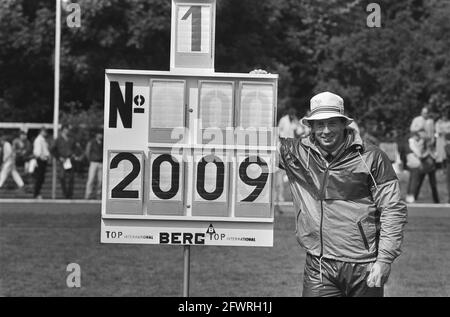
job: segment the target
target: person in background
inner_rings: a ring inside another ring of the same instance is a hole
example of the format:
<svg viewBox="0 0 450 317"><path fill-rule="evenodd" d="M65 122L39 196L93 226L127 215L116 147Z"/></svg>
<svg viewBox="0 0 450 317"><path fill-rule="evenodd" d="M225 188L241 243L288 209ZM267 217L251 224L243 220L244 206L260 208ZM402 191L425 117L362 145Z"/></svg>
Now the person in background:
<svg viewBox="0 0 450 317"><path fill-rule="evenodd" d="M69 126L62 126L60 136L56 139L52 148L53 155L57 159L58 163L58 173L64 198L71 199L73 195L74 173L75 144L75 142L70 135Z"/></svg>
<svg viewBox="0 0 450 317"><path fill-rule="evenodd" d="M409 178L407 188L406 203L415 203L415 189L417 185L419 177L421 165L421 158L424 151L424 143L425 139L421 136L425 134L423 131L422 135L419 131L414 131L416 132L412 132L410 137L408 140L408 145L406 151L406 166L409 171Z"/></svg>
<svg viewBox="0 0 450 317"><path fill-rule="evenodd" d="M17 185L19 189L24 189L24 183L20 175L17 171L16 166L16 154L11 144L6 136L2 136L0 139L0 144L2 148L2 167L0 173L0 188L3 187L9 175L11 175L13 179Z"/></svg>
<svg viewBox="0 0 450 317"><path fill-rule="evenodd" d="M441 113L440 117L437 121L435 127L436 131L435 135L436 139L436 162L439 167L445 168L448 162L449 158L446 153L445 148L447 141L446 142L447 135L450 135L450 108Z"/></svg>
<svg viewBox="0 0 450 317"><path fill-rule="evenodd" d="M86 147L85 156L89 162L89 166L88 177L86 185L85 199L91 199L92 194L94 191L95 182L96 184L96 199L101 197L102 182L103 166L102 168L103 156L103 132L99 130L95 132L95 137L88 142Z"/></svg>
<svg viewBox="0 0 450 317"><path fill-rule="evenodd" d="M450 203L450 134L446 134L446 142L445 149L447 157L446 166L446 173L447 183L448 199L448 203Z"/></svg>
<svg viewBox="0 0 450 317"><path fill-rule="evenodd" d="M448 203L450 203L450 109L446 109L446 110L442 112L441 118L436 122L436 140L437 164L441 166L446 176L448 196Z"/></svg>
<svg viewBox="0 0 450 317"><path fill-rule="evenodd" d="M410 132L415 132L421 130L425 131L425 137L429 139L428 143L434 145L435 139L435 127L434 120L431 118L428 107L423 107L421 111L421 115L414 118L410 126Z"/></svg>
<svg viewBox="0 0 450 317"><path fill-rule="evenodd" d="M32 146L31 142L27 139L27 133L21 129L18 136L13 141L12 145L14 150L16 154L16 166L24 168L23 178L26 184L30 183L28 179L29 173L29 162L32 157Z"/></svg>
<svg viewBox="0 0 450 317"><path fill-rule="evenodd" d="M401 160L397 142L397 134L396 130L393 130L386 133L386 137L384 141L379 143L379 148L386 153L388 157L392 164L392 166L397 175L399 175L401 171Z"/></svg>
<svg viewBox="0 0 450 317"><path fill-rule="evenodd" d="M32 172L35 178L34 190L33 194L34 198L39 199L43 199L40 193L43 184L45 180L45 176L48 163L50 159L50 155L49 146L47 140L47 131L45 127L41 127L39 135L35 139L33 143L33 156L35 160L36 166L32 168ZM32 165L32 162L29 163Z"/></svg>
<svg viewBox="0 0 450 317"><path fill-rule="evenodd" d="M406 198L406 203L412 203L417 200L419 195L421 186L425 176L428 175L434 203L439 203L439 199L436 184L436 179L435 172L436 168L434 147L429 143L431 142L427 135L426 131L423 128L418 131L413 132L411 137L409 140L409 148L411 152L407 156L407 165L410 171L410 180L408 186L408 190Z"/></svg>

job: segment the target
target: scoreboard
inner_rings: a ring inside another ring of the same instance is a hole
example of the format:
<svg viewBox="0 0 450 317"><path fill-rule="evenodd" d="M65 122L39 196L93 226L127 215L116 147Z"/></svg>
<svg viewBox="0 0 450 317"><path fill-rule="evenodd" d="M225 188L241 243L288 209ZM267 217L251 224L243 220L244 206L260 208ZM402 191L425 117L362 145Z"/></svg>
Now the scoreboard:
<svg viewBox="0 0 450 317"><path fill-rule="evenodd" d="M170 71L122 70L107 69L105 75L103 192L102 197L101 243L252 246L273 246L273 208L272 187L276 148L275 128L278 74L218 73L209 68L213 66L215 1L200 1L200 6L182 0L172 3L172 45Z"/></svg>

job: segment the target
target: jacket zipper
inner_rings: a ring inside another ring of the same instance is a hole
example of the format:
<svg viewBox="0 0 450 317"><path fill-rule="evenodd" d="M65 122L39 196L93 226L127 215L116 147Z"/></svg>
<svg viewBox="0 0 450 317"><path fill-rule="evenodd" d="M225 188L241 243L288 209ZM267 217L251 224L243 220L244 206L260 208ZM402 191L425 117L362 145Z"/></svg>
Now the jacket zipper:
<svg viewBox="0 0 450 317"><path fill-rule="evenodd" d="M359 222L358 220L357 224L361 235L363 240L364 245L367 250L368 252L370 248L368 242L367 238L365 234L360 220Z"/></svg>
<svg viewBox="0 0 450 317"><path fill-rule="evenodd" d="M321 201L320 199L321 204L321 208L320 227L320 243L321 247L320 256L321 258L323 254L323 216L324 212L323 207L324 194L325 188L328 178L328 171L329 173L328 166L325 171L324 181L323 182L320 195Z"/></svg>

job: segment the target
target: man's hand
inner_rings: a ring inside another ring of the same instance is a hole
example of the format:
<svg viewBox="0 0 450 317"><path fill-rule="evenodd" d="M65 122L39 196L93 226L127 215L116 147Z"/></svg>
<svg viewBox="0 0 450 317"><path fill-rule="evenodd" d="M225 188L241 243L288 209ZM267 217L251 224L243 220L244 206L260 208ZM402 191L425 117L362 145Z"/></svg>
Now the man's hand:
<svg viewBox="0 0 450 317"><path fill-rule="evenodd" d="M367 285L370 287L380 287L384 285L387 281L390 273L391 267L392 266L388 263L381 262L377 261L373 265L370 271L369 275L367 279Z"/></svg>
<svg viewBox="0 0 450 317"><path fill-rule="evenodd" d="M269 74L268 72L262 69L255 69L251 71L250 74Z"/></svg>

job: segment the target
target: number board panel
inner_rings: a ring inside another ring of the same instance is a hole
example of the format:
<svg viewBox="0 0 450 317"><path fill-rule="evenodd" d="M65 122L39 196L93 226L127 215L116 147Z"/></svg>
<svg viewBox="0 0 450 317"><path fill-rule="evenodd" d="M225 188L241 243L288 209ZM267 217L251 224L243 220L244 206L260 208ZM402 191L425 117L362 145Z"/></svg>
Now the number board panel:
<svg viewBox="0 0 450 317"><path fill-rule="evenodd" d="M273 242L273 207L271 191L276 149L272 132L275 123L277 75L261 75L216 73L212 74L175 72L107 70L105 80L104 182L106 186L102 198L102 242L111 243L186 244L270 246ZM194 237L203 237L203 242L196 241Z"/></svg>

